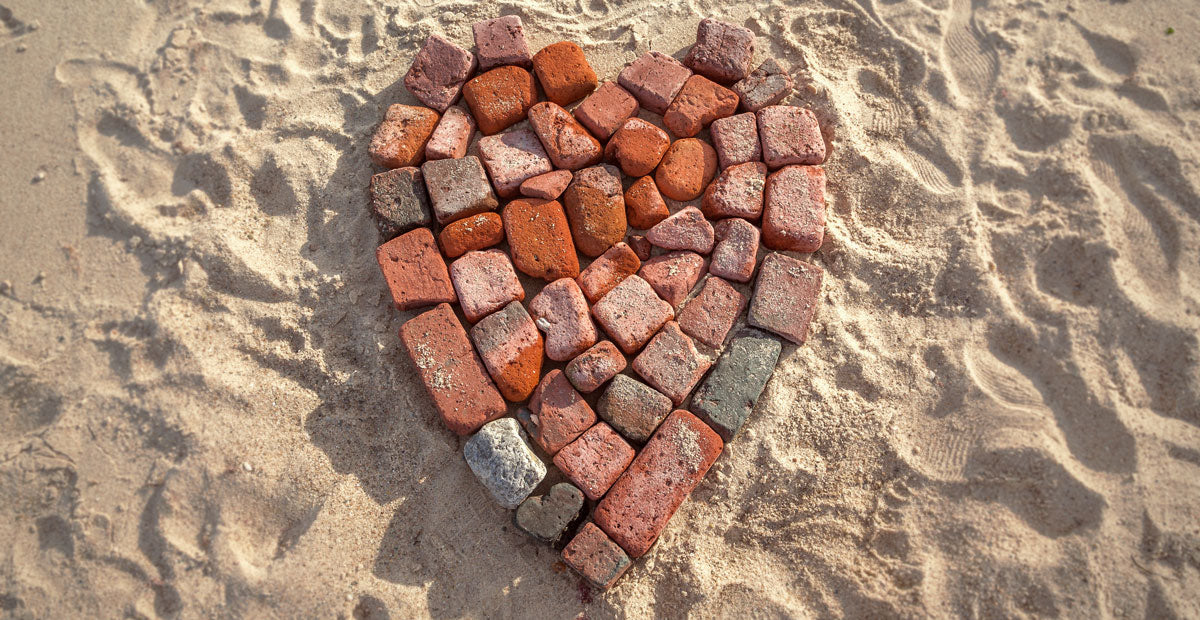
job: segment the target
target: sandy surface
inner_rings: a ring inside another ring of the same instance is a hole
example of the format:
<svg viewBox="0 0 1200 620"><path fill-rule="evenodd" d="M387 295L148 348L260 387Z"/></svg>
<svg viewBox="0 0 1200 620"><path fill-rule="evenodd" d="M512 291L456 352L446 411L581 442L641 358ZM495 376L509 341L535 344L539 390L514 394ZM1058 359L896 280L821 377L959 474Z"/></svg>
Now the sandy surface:
<svg viewBox="0 0 1200 620"><path fill-rule="evenodd" d="M0 617L524 616L950 616L1199 617L1200 583L1200 21L1193 2L790 1L729 5L706 1L466 2L331 0L94 0L88 3L4 0L0 12L2 183L0 217ZM587 597L549 551L516 532L461 461L461 441L441 429L395 336L406 315L393 311L373 256L377 236L366 214L367 142L388 103L413 101L399 82L422 38L433 31L469 45L471 23L502 12L522 15L534 49L566 37L581 43L602 78L650 48L682 56L701 16L730 18L757 31L762 52L780 55L802 85L793 102L815 108L830 132L830 220L825 247L813 258L827 269L825 299L808 346L790 347L748 427L673 520L655 552L610 592Z"/></svg>

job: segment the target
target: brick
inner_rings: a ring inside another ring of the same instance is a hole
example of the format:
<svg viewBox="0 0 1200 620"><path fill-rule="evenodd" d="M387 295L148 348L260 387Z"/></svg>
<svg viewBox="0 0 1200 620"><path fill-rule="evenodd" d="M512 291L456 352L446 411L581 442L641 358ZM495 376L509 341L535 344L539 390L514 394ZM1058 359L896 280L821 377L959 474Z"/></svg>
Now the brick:
<svg viewBox="0 0 1200 620"><path fill-rule="evenodd" d="M705 216L714 219L719 219L732 217L756 220L761 216L764 202L764 191L767 173L767 166L760 162L751 162L732 166L724 170L707 188L704 195L701 208Z"/></svg>
<svg viewBox="0 0 1200 620"><path fill-rule="evenodd" d="M619 242L614 245L582 271L577 279L581 289L590 302L596 302L625 278L636 273L641 265L641 261L633 250L624 242Z"/></svg>
<svg viewBox="0 0 1200 620"><path fill-rule="evenodd" d="M502 66L488 71L470 80L463 88L463 97L468 105L480 131L486 135L495 134L525 119L527 112L537 101L536 84L531 73L519 67L513 66Z"/></svg>
<svg viewBox="0 0 1200 620"><path fill-rule="evenodd" d="M708 277L700 292L684 308L679 314L677 321L682 331L696 340L714 348L720 347L739 316L747 305L747 297L725 281L717 277Z"/></svg>
<svg viewBox="0 0 1200 620"><path fill-rule="evenodd" d="M574 171L598 163L603 155L603 149L598 141L568 112L561 106L552 102L543 102L535 105L527 112L530 124L543 145L555 167Z"/></svg>
<svg viewBox="0 0 1200 620"><path fill-rule="evenodd" d="M619 73L618 80L619 84L634 96L644 108L659 115L663 114L693 72L671 56L655 51L650 51L638 58Z"/></svg>
<svg viewBox="0 0 1200 620"><path fill-rule="evenodd" d="M652 245L643 235L630 235L627 239L627 244L632 248L639 259L643 261L647 260L651 257L652 249Z"/></svg>
<svg viewBox="0 0 1200 620"><path fill-rule="evenodd" d="M576 389L583 393L588 393L592 392L626 368L627 363L625 357L613 343L607 340L599 342L573 359L567 365L564 372Z"/></svg>
<svg viewBox="0 0 1200 620"><path fill-rule="evenodd" d="M443 225L475 214L494 210L498 204L498 200L492 189L480 160L474 156L468 156L463 158L428 161L423 164L421 170L433 207L434 214L439 223Z"/></svg>
<svg viewBox="0 0 1200 620"><path fill-rule="evenodd" d="M669 210L652 176L644 176L633 183L624 193L628 225L640 229L649 229L670 215Z"/></svg>
<svg viewBox="0 0 1200 620"><path fill-rule="evenodd" d="M439 415L448 429L461 436L473 433L486 423L506 414L505 403L489 377L481 361L473 349L465 331L449 305L444 303L405 322L400 329L400 336L404 349L417 368L417 372Z"/></svg>
<svg viewBox="0 0 1200 620"><path fill-rule="evenodd" d="M647 239L655 246L670 250L689 250L704 254L711 252L715 239L713 227L698 208L688 206L684 208L652 227L646 234Z"/></svg>
<svg viewBox="0 0 1200 620"><path fill-rule="evenodd" d="M733 85L732 90L740 97L740 109L747 112L756 112L765 107L777 104L789 95L794 87L794 82L790 75L773 59L767 59L755 70L746 77Z"/></svg>
<svg viewBox="0 0 1200 620"><path fill-rule="evenodd" d="M729 23L707 18L698 23L696 41L684 59L683 63L697 73L723 84L730 84L746 77L751 71L755 47L755 34L747 28Z"/></svg>
<svg viewBox="0 0 1200 620"><path fill-rule="evenodd" d="M594 501L599 500L631 463L635 456L635 450L607 424L600 422L593 426L555 455L553 462L563 473L569 479L583 491L587 498Z"/></svg>
<svg viewBox="0 0 1200 620"><path fill-rule="evenodd" d="M635 274L627 278L615 287L592 307L592 314L617 345L627 354L633 354L654 335L664 323L674 318L674 310L671 305L657 296L650 284Z"/></svg>
<svg viewBox="0 0 1200 620"><path fill-rule="evenodd" d="M664 125L676 136L682 138L693 137L715 120L733 115L737 111L738 96L730 90L701 75L692 75L663 115Z"/></svg>
<svg viewBox="0 0 1200 620"><path fill-rule="evenodd" d="M718 433L726 443L738 433L753 410L767 383L775 370L782 347L778 339L765 332L751 328L745 328L736 334L717 361L713 369L697 389L691 404L691 410Z"/></svg>
<svg viewBox="0 0 1200 620"><path fill-rule="evenodd" d="M601 418L618 430L621 434L632 441L643 443L649 440L654 431L672 410L673 406L671 399L649 386L627 375L617 375L612 380L597 402L597 411Z"/></svg>
<svg viewBox="0 0 1200 620"><path fill-rule="evenodd" d="M523 24L519 15L508 15L475 23L472 27L477 53L477 59L480 70L485 71L499 66L514 65L529 69L532 65L532 56L523 29Z"/></svg>
<svg viewBox="0 0 1200 620"><path fill-rule="evenodd" d="M670 398L675 405L682 403L711 365L711 360L700 354L691 338L684 334L676 322L670 321L650 341L632 363L632 367L649 385Z"/></svg>
<svg viewBox="0 0 1200 620"><path fill-rule="evenodd" d="M689 412L677 410L670 415L624 473L597 506L593 515L595 523L632 557L640 557L650 549L677 509L698 484L722 451L723 443L719 436L704 423Z"/></svg>
<svg viewBox="0 0 1200 620"><path fill-rule="evenodd" d="M451 106L444 112L425 147L425 157L429 160L460 158L465 156L476 128L475 120L458 106Z"/></svg>
<svg viewBox="0 0 1200 620"><path fill-rule="evenodd" d="M563 550L561 555L563 562L596 588L603 590L610 588L625 572L630 566L630 557L601 530L589 521L583 525L572 540Z"/></svg>
<svg viewBox="0 0 1200 620"><path fill-rule="evenodd" d="M551 487L545 496L532 496L523 501L514 513L514 525L534 539L547 544L555 544L573 521L579 516L584 504L584 496L582 491L568 482L560 482Z"/></svg>
<svg viewBox="0 0 1200 620"><path fill-rule="evenodd" d="M759 230L746 220L735 218L728 218L718 222L714 227L717 242L712 253L709 268L711 274L729 280L742 283L750 282L755 268L760 235Z"/></svg>
<svg viewBox="0 0 1200 620"><path fill-rule="evenodd" d="M804 344L810 323L817 309L824 272L819 266L777 253L770 253L763 259L747 318L749 324L775 333L798 345Z"/></svg>
<svg viewBox="0 0 1200 620"><path fill-rule="evenodd" d="M373 219L383 240L387 241L416 227L427 226L433 222L431 207L420 170L414 167L403 167L373 175L370 182L370 189Z"/></svg>
<svg viewBox="0 0 1200 620"><path fill-rule="evenodd" d="M597 77L580 47L575 42L563 41L545 47L533 57L534 69L548 100L562 106L575 102L593 92L597 85Z"/></svg>
<svg viewBox="0 0 1200 620"><path fill-rule="evenodd" d="M757 114L758 127L764 163L772 170L791 164L814 165L823 163L826 153L825 145L817 119L810 110L793 106L782 106L776 105L762 108Z"/></svg>
<svg viewBox="0 0 1200 620"><path fill-rule="evenodd" d="M530 302L529 309L539 329L546 335L545 348L547 356L554 361L565 362L575 357L596 343L598 336L596 329L588 313L587 303L575 280L564 278L547 284Z"/></svg>
<svg viewBox="0 0 1200 620"><path fill-rule="evenodd" d="M642 266L638 275L649 283L658 296L674 307L678 307L684 300L702 276L705 268L704 259L698 254L688 251L673 251L649 259Z"/></svg>
<svg viewBox="0 0 1200 620"><path fill-rule="evenodd" d="M457 100L464 85L474 71L477 65L474 55L443 37L433 33L426 39L405 76L404 81L405 87L419 100L427 106L443 113Z"/></svg>
<svg viewBox="0 0 1200 620"><path fill-rule="evenodd" d="M524 299L525 294L509 259L505 253L499 250L469 251L451 264L449 270L460 305L467 320L473 323L513 301L519 301Z"/></svg>
<svg viewBox="0 0 1200 620"><path fill-rule="evenodd" d="M519 301L512 301L501 309L483 318L470 329L470 336L489 374L504 398L512 402L520 402L528 398L538 383L542 366L544 347L543 340L532 319Z"/></svg>
<svg viewBox="0 0 1200 620"><path fill-rule="evenodd" d="M528 497L545 476L546 467L529 446L517 422L512 418L503 418L487 424L464 444L463 453L469 467L499 505L507 509L515 509Z"/></svg>
<svg viewBox="0 0 1200 620"><path fill-rule="evenodd" d="M698 198L716 175L718 166L716 152L707 143L693 138L685 138L672 143L655 173L655 181L663 195L673 200L685 202Z"/></svg>
<svg viewBox="0 0 1200 620"><path fill-rule="evenodd" d="M624 174L635 177L643 177L652 173L669 147L670 139L667 133L653 124L639 118L630 118L615 132L604 149L605 160L617 162Z"/></svg>
<svg viewBox="0 0 1200 620"><path fill-rule="evenodd" d="M527 179L520 185L520 193L524 196L549 200L555 200L560 197L573 178L571 171L565 170L555 170Z"/></svg>
<svg viewBox="0 0 1200 620"><path fill-rule="evenodd" d="M823 243L825 223L825 175L823 169L817 166L787 166L771 174L766 182L762 237L763 244L772 249L809 253L817 251Z"/></svg>
<svg viewBox="0 0 1200 620"><path fill-rule="evenodd" d="M507 204L502 213L505 231L514 265L521 272L532 277L553 281L563 278L576 278L579 274L579 263L566 216L560 203L552 200L528 199L517 199Z"/></svg>
<svg viewBox="0 0 1200 620"><path fill-rule="evenodd" d="M752 113L744 113L714 120L710 126L710 134L714 148L717 152L719 165L723 169L740 164L761 161L762 154L757 127L757 116Z"/></svg>
<svg viewBox="0 0 1200 620"><path fill-rule="evenodd" d="M600 165L577 171L572 182L564 193L563 197L572 236L577 250L588 257L598 257L624 238L627 225L620 173L614 166Z"/></svg>
<svg viewBox="0 0 1200 620"><path fill-rule="evenodd" d="M608 140L627 119L636 115L638 107L637 99L627 91L614 82L605 82L574 109L573 116L599 140Z"/></svg>
<svg viewBox="0 0 1200 620"><path fill-rule="evenodd" d="M422 162L425 148L438 122L438 115L435 111L421 107L395 104L388 107L383 121L374 134L368 148L369 158L377 165L388 169L416 166Z"/></svg>
<svg viewBox="0 0 1200 620"><path fill-rule="evenodd" d="M518 416L532 439L547 455L553 456L596 423L596 414L560 370L554 369L547 373L534 391L529 403L529 407L518 412Z"/></svg>
<svg viewBox="0 0 1200 620"><path fill-rule="evenodd" d="M453 303L457 300L445 263L437 251L431 232L426 228L417 228L379 246L375 255L397 308L401 310L408 310L446 302Z"/></svg>
<svg viewBox="0 0 1200 620"><path fill-rule="evenodd" d="M483 137L478 144L479 155L490 177L498 195L506 198L518 195L521 184L526 180L554 170L551 161L535 133L527 128Z"/></svg>
<svg viewBox="0 0 1200 620"><path fill-rule="evenodd" d="M498 244L504 240L504 230L501 216L494 212L485 212L457 220L445 226L439 234L438 240L444 254L449 258L456 258L469 251L485 249Z"/></svg>

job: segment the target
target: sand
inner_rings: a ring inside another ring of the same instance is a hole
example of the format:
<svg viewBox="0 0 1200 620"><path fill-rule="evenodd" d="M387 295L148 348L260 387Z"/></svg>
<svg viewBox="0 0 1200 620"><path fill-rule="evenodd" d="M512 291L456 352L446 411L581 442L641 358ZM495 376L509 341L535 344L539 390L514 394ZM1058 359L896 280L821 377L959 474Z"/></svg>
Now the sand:
<svg viewBox="0 0 1200 620"><path fill-rule="evenodd" d="M1200 17L1191 1L784 1L727 5L709 1L461 2L95 0L87 3L17 0L0 7L3 160L0 253L0 615L16 617L677 617L939 616L1200 617L1200 75ZM441 428L395 335L408 314L393 311L372 254L378 240L367 211L368 140L388 103L414 101L399 82L423 37L434 31L469 45L471 23L503 13L522 15L534 50L565 37L579 42L603 79L649 48L682 57L704 15L731 19L758 32L760 53L780 56L800 84L791 102L815 109L831 140L828 232L816 260L827 270L823 303L806 346L789 346L748 426L673 520L654 552L609 592L587 593L549 550L518 533L461 461L461 441Z"/></svg>

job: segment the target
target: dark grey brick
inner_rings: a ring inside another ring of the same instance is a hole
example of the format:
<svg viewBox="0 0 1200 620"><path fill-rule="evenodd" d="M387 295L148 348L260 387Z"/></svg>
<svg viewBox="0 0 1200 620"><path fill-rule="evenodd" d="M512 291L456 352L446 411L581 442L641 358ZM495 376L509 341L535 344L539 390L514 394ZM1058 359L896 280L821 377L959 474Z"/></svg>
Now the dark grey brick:
<svg viewBox="0 0 1200 620"><path fill-rule="evenodd" d="M782 347L778 338L763 331L751 328L744 328L735 336L694 395L691 408L694 413L712 427L726 442L734 437L744 424L775 369Z"/></svg>
<svg viewBox="0 0 1200 620"><path fill-rule="evenodd" d="M516 510L513 517L516 527L533 538L542 542L552 544L558 541L562 534L578 516L583 506L584 496L581 490L566 481L553 486L545 496L528 497Z"/></svg>
<svg viewBox="0 0 1200 620"><path fill-rule="evenodd" d="M429 226L432 222L432 210L420 169L413 167L402 167L373 175L370 182L370 189L372 204L372 212L378 229L384 242L388 241L400 234L421 226Z"/></svg>

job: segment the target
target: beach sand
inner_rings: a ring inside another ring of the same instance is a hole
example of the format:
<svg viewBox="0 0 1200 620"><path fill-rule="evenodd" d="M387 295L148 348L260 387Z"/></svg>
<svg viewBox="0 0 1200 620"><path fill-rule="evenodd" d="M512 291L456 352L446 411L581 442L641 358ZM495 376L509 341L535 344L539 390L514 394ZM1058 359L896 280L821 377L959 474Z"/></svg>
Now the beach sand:
<svg viewBox="0 0 1200 620"><path fill-rule="evenodd" d="M975 0L746 2L632 0L465 2L332 0L15 2L0 5L2 179L0 281L0 616L9 617L730 617L1200 617L1200 16L1191 0L1136 2ZM829 225L817 262L827 270L822 304L806 346L789 345L751 421L672 521L656 548L608 592L588 592L552 551L519 533L462 462L461 440L442 429L396 336L408 314L394 311L373 255L379 239L367 213L368 142L388 103L414 103L400 81L423 38L435 32L470 47L472 22L502 14L521 15L533 50L565 38L579 43L603 80L650 48L682 57L707 15L744 24L758 34L759 58L778 56L799 83L791 102L816 111L829 139Z"/></svg>

